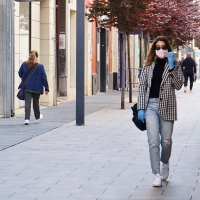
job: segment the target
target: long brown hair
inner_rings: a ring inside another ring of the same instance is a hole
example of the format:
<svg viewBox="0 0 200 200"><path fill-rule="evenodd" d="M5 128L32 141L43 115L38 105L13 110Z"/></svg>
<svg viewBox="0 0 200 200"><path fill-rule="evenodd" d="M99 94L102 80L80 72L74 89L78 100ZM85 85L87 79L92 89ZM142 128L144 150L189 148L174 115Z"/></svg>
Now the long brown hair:
<svg viewBox="0 0 200 200"><path fill-rule="evenodd" d="M38 57L38 52L34 50L32 50L29 55L29 57L27 61L26 60L26 64L27 64L29 68L33 68L34 67L38 64L38 59L37 61Z"/></svg>
<svg viewBox="0 0 200 200"><path fill-rule="evenodd" d="M166 37L162 36L157 36L159 37L155 38L151 47L147 56L146 63L146 64L144 65L149 66L155 61L156 54L155 53L156 43L159 41L163 41L165 44L168 50L169 53L170 51L171 53L172 49L169 42Z"/></svg>
<svg viewBox="0 0 200 200"><path fill-rule="evenodd" d="M29 53L35 53L35 54L38 59L38 52L35 50L33 50Z"/></svg>

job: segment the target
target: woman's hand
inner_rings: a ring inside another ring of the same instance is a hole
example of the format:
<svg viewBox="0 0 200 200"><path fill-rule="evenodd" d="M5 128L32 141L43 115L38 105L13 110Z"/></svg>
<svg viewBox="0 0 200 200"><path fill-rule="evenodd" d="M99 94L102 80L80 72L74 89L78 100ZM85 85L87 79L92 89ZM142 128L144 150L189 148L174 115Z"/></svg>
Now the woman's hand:
<svg viewBox="0 0 200 200"><path fill-rule="evenodd" d="M45 93L47 96L49 92L47 91L45 91Z"/></svg>
<svg viewBox="0 0 200 200"><path fill-rule="evenodd" d="M145 112L142 108L141 110L138 110L138 118L140 121L144 123L145 122L146 114L145 116Z"/></svg>
<svg viewBox="0 0 200 200"><path fill-rule="evenodd" d="M169 68L172 69L174 68L174 53L173 52L169 52L168 55L168 60Z"/></svg>

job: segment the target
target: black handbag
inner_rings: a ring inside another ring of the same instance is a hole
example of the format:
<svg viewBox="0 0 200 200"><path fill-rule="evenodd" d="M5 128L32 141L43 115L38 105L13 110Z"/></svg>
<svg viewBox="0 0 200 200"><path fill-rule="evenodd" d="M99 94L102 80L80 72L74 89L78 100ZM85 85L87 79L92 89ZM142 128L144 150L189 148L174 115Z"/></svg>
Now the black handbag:
<svg viewBox="0 0 200 200"><path fill-rule="evenodd" d="M133 116L132 120L137 128L141 130L142 131L146 130L146 122L144 122L144 123L139 120L138 117L137 103L135 104L131 107L131 108L133 112Z"/></svg>
<svg viewBox="0 0 200 200"><path fill-rule="evenodd" d="M24 90L25 92L25 86L28 81L36 69L38 65L35 67L34 67L28 76L25 80L24 82L20 88L17 94L18 99L21 100L25 100L25 95Z"/></svg>

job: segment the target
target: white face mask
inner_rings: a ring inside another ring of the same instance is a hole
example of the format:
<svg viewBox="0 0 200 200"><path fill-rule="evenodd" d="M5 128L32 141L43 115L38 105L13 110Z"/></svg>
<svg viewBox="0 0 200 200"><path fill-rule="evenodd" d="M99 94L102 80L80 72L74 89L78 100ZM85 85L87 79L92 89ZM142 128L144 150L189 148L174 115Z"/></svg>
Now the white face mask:
<svg viewBox="0 0 200 200"><path fill-rule="evenodd" d="M163 50L162 48L159 50L155 50L156 54L158 58L163 59L165 58L167 54L165 54L169 51L167 50Z"/></svg>

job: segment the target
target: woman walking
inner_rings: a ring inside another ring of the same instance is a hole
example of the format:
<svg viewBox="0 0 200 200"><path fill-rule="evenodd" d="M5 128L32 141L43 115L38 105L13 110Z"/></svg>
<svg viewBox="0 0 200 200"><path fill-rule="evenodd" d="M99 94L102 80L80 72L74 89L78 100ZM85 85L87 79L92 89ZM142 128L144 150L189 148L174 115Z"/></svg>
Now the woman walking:
<svg viewBox="0 0 200 200"><path fill-rule="evenodd" d="M141 73L139 86L137 107L138 105L138 117L140 121L144 122L146 121L148 142L149 144L150 159L152 171L153 174L155 174L155 178L152 185L156 187L162 186L162 180L166 180L169 175L169 160L171 155L172 143L172 137L174 121L177 120L177 107L175 90L181 90L183 83L181 66L180 68L178 61L174 60L174 55L171 47L167 39L163 36L159 36L154 40L150 50L147 57L146 63ZM160 160L162 163L162 168L160 172ZM161 154L160 151L160 144L161 146Z"/></svg>
<svg viewBox="0 0 200 200"><path fill-rule="evenodd" d="M21 87L31 72L32 74L25 85L25 120L24 125L28 125L30 120L31 106L31 101L33 98L33 109L36 121L36 122L40 122L38 121L44 117L41 113L40 115L39 99L41 94L43 94L45 87L45 94L47 95L49 91L49 88L46 73L44 67L41 63L38 63L38 52L36 51L31 51L28 60L25 62L23 62L19 70L19 76L22 80L21 84L19 86L20 89Z"/></svg>

